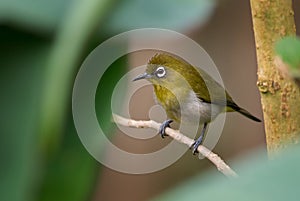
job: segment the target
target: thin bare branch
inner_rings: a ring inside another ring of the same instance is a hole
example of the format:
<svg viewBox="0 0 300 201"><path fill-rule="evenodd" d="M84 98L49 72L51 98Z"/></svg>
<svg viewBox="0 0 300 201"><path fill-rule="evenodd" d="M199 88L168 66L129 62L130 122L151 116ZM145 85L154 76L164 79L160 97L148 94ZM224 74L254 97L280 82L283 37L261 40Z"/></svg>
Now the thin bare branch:
<svg viewBox="0 0 300 201"><path fill-rule="evenodd" d="M201 144L198 148L198 152L204 156L214 164L218 170L226 176L229 177L233 177L235 178L239 176L217 155ZM154 129L158 131L161 124L156 122L152 120L147 121L143 121L139 120L140 121L125 118L115 114L113 114L113 118L116 123L123 126L139 128L150 128ZM171 137L177 141L181 143L186 144L189 148L194 142L194 140L182 134L178 131L174 130L170 128L166 128L166 130L165 130L169 137Z"/></svg>

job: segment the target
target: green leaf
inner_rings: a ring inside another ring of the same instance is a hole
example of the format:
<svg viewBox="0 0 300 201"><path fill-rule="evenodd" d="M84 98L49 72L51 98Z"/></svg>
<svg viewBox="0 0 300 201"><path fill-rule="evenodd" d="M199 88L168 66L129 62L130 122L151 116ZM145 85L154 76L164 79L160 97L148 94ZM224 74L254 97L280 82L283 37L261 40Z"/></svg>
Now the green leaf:
<svg viewBox="0 0 300 201"><path fill-rule="evenodd" d="M105 27L105 31L109 33L117 33L133 29L142 28L147 28L151 27L156 28L164 28L178 30L183 30L192 27L196 25L200 25L206 22L208 18L212 13L214 6L215 8L216 0L188 0L184 1L180 0L151 0L153 1L145 0L127 0L125 1L119 1L114 10L111 14L107 16Z"/></svg>
<svg viewBox="0 0 300 201"><path fill-rule="evenodd" d="M188 0L184 1L178 0L166 0L162 1L156 0L151 1L143 0L127 0L125 1L120 1L115 4L116 7L106 16L105 25L101 27L101 31L109 34L122 32L137 28L154 27L172 29L180 31L198 25L205 23L210 16L216 4L216 0ZM38 1L30 0L2 0L0 3L0 22L5 23L9 23L31 31L44 32L48 33L53 32L61 25L62 21L66 15L78 2L74 0L56 0L50 1L42 0ZM87 14L83 10L77 13ZM97 2L101 4L101 0Z"/></svg>
<svg viewBox="0 0 300 201"><path fill-rule="evenodd" d="M2 94L0 108L1 112L0 121L0 131L1 135L0 146L0 154L2 163L0 167L0 190L1 200L17 201L46 200L70 200L74 201L87 200L95 180L97 172L95 160L90 156L81 143L75 131L71 114L69 113L64 121L67 122L66 128L67 132L62 132L62 146L51 157L45 157L39 149L38 133L40 109L42 98L41 93L43 89L42 83L45 75L45 66L50 50L51 45L50 41L44 40L35 36L19 32L6 28L1 28L0 35L0 40L2 47L1 52L2 58L0 62L0 89ZM70 104L66 110L71 111Z"/></svg>
<svg viewBox="0 0 300 201"><path fill-rule="evenodd" d="M115 124L111 121L112 117L111 100L112 94L117 83L125 73L126 70L128 66L127 57L128 56L123 56L110 65L103 75L98 85L95 100L95 106L97 118L100 126L104 133L113 133L113 129L115 128ZM122 100L120 100L120 106L119 110L122 106ZM128 86L124 86L125 89ZM124 89L123 93L125 93L126 90L125 91ZM107 137L111 137L111 134L110 136Z"/></svg>
<svg viewBox="0 0 300 201"><path fill-rule="evenodd" d="M161 200L165 201L172 200L192 200L190 201L199 200L225 200L232 201L230 200L249 201L253 200L270 201L295 200L299 200L299 186L300 176L299 172L300 166L300 146L292 148L285 152L275 159L269 161L264 157L260 157L266 155L265 152L257 152L253 154L253 157L244 156L244 161L237 166L238 173L240 177L237 179L228 179L212 173L204 177L197 177L174 189L154 200Z"/></svg>
<svg viewBox="0 0 300 201"><path fill-rule="evenodd" d="M300 39L297 37L291 36L287 36L289 37L286 37L277 42L275 48L276 53L282 60L285 63L290 67L289 70L293 72L290 73L296 72L299 76L300 74Z"/></svg>
<svg viewBox="0 0 300 201"><path fill-rule="evenodd" d="M79 1L74 6L65 20L59 32L50 56L50 60L48 66L47 76L45 79L45 84L42 110L41 123L40 142L42 150L46 153L55 150L59 144L65 120L66 109L69 104L69 98L71 94L75 70L80 66L81 57L86 47L95 28L99 26L99 23L104 16L112 2L111 0L104 0L100 1L96 0L87 0L83 1Z"/></svg>
<svg viewBox="0 0 300 201"><path fill-rule="evenodd" d="M40 186L38 198L39 201L64 201L68 200L73 201L77 201L88 200L93 189L93 186L97 178L98 170L99 165L85 149L76 134L72 118L70 113L68 117L69 121L62 145L63 149L62 149L53 157L49 160L45 161L44 177Z"/></svg>
<svg viewBox="0 0 300 201"><path fill-rule="evenodd" d="M45 32L51 32L55 30L61 21L68 7L73 4L74 0L51 0L53 1L41 0L37 1L33 0L0 0L0 22L5 23L11 23L24 28L32 30L33 29Z"/></svg>
<svg viewBox="0 0 300 201"><path fill-rule="evenodd" d="M1 200L18 201L25 201L34 199L33 193L36 186L36 180L38 176L37 161L37 133L36 133L39 109L41 84L43 77L45 61L49 52L49 42L24 33L20 33L14 30L2 27L0 33L1 52L0 69L0 89L1 93L0 118L0 131L1 135L0 146L1 161L0 172L0 190Z"/></svg>

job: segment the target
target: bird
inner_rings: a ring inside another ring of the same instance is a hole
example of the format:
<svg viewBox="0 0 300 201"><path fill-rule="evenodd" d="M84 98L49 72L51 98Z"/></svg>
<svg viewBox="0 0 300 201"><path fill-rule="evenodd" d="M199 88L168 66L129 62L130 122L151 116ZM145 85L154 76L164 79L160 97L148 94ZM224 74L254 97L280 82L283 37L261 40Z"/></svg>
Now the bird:
<svg viewBox="0 0 300 201"><path fill-rule="evenodd" d="M259 118L255 117L251 113L237 105L226 90L206 72L203 69L195 67L180 57L167 53L158 53L150 58L146 66L146 71L133 79L133 81L136 81L144 79L150 82L153 86L155 100L165 111L167 115L167 119L161 125L159 129L159 133L163 139L166 135L165 130L174 121L180 124L183 121L194 121L195 116L200 116L199 125L203 126L199 136L191 146L193 155L199 152L197 150L202 142L209 123L213 121L219 114L226 112L237 112L250 119L257 122L262 122Z"/></svg>

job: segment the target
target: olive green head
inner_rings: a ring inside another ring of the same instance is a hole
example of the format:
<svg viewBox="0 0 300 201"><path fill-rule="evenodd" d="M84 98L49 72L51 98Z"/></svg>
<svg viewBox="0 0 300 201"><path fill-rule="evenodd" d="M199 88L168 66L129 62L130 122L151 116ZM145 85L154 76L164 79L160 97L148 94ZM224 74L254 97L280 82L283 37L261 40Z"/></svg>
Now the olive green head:
<svg viewBox="0 0 300 201"><path fill-rule="evenodd" d="M200 76L198 72L195 68L185 61L177 57L166 54L157 54L152 57L149 61L147 65L146 72L140 75L134 79L134 81L142 79L145 79L155 85L158 85L170 88L183 87L184 83L190 85L192 84L193 80L197 80Z"/></svg>

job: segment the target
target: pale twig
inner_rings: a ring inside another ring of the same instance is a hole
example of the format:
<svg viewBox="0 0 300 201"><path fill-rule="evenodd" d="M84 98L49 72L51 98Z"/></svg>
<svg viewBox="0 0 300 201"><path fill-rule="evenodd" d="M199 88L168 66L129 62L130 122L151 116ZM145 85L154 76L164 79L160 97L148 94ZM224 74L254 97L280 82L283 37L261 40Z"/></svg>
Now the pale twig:
<svg viewBox="0 0 300 201"><path fill-rule="evenodd" d="M214 153L204 146L200 145L197 150L201 154L211 161L217 168L217 169L225 175L229 177L237 177L238 175L221 159L218 155ZM152 128L157 130L158 131L161 125L161 124L156 122L152 120L144 121L139 120L139 121L134 120L125 118L115 114L113 114L113 118L116 123L123 126L139 128ZM186 136L177 131L170 128L166 128L165 132L171 137L177 141L181 143L185 144L190 147L194 142L194 140L189 138Z"/></svg>

